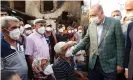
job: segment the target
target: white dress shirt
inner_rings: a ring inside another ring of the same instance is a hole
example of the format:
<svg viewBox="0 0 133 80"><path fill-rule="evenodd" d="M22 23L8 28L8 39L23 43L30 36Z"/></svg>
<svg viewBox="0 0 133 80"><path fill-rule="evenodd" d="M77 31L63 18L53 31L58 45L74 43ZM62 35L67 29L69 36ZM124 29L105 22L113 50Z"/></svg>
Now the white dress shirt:
<svg viewBox="0 0 133 80"><path fill-rule="evenodd" d="M103 29L103 25L101 24L97 26L97 31L98 43L99 45L101 37Z"/></svg>
<svg viewBox="0 0 133 80"><path fill-rule="evenodd" d="M103 21L101 24L97 25L97 31L98 43L99 45L101 37L103 29L103 25L105 20L105 17Z"/></svg>

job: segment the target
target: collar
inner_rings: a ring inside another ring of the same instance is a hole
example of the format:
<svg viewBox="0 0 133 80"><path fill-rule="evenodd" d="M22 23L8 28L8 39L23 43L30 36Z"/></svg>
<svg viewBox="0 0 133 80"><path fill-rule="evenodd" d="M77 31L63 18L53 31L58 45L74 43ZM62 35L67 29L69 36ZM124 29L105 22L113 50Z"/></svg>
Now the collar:
<svg viewBox="0 0 133 80"><path fill-rule="evenodd" d="M36 31L34 32L38 37L43 38L45 36L41 34L40 34Z"/></svg>
<svg viewBox="0 0 133 80"><path fill-rule="evenodd" d="M101 24L104 24L105 20L105 15L103 21Z"/></svg>

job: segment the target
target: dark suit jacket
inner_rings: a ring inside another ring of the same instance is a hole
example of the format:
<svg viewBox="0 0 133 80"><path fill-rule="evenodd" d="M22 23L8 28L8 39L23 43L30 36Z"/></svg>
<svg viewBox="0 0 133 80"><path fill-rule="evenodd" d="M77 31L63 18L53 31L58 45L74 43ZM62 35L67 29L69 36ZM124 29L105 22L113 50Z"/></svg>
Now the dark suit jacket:
<svg viewBox="0 0 133 80"><path fill-rule="evenodd" d="M133 39L133 35L131 38L131 34L130 36L133 27L133 22L131 22L128 26L127 34L127 38L126 41L127 39L126 43L126 47L125 60L125 68L129 68L128 72L129 70L129 77L130 79L133 78L133 51L132 53L133 47L132 48L133 41L132 43ZM132 32L132 33L133 33L133 32Z"/></svg>

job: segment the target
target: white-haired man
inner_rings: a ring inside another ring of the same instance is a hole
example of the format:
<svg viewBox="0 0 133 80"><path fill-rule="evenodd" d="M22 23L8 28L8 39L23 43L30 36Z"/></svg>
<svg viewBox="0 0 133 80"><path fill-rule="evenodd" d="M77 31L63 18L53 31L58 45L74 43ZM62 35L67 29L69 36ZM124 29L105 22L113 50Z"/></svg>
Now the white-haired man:
<svg viewBox="0 0 133 80"><path fill-rule="evenodd" d="M49 47L47 42L44 36L46 23L44 19L36 19L34 22L34 24L35 32L34 32L26 38L26 55L29 55L28 59L30 64L32 64L33 60L37 58L40 58L44 60L44 63L46 61L43 59L46 59L48 62L50 58L49 53ZM43 61L42 62L43 64Z"/></svg>
<svg viewBox="0 0 133 80"><path fill-rule="evenodd" d="M33 27L29 24L26 24L24 27L24 35L27 36L28 36L33 33L32 28Z"/></svg>
<svg viewBox="0 0 133 80"><path fill-rule="evenodd" d="M4 38L2 38L1 43L1 70L4 71L13 71L19 74L21 78L21 80L27 80L27 69L28 71L27 64L25 58L23 48L22 50L22 46L20 46L20 44L18 40L20 36L19 24L19 20L17 18L9 16L5 16L5 17L0 18L1 22L2 31L4 34Z"/></svg>

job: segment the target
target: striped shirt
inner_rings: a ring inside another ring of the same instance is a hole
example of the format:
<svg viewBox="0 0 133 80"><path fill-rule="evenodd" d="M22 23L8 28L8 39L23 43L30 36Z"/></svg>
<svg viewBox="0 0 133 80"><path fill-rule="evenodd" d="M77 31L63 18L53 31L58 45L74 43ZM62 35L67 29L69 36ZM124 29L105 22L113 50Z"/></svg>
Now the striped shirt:
<svg viewBox="0 0 133 80"><path fill-rule="evenodd" d="M55 62L53 65L53 69L56 79L57 80L76 80L74 73L74 62L73 61L70 63L69 63L62 58L59 57Z"/></svg>
<svg viewBox="0 0 133 80"><path fill-rule="evenodd" d="M17 43L17 48L16 48L12 46L7 42L3 39L1 41L1 71L11 71L15 72L19 74L21 78L21 80L27 80L27 75L28 69L27 64L25 58L24 51L21 45L20 46L18 41L16 41Z"/></svg>

